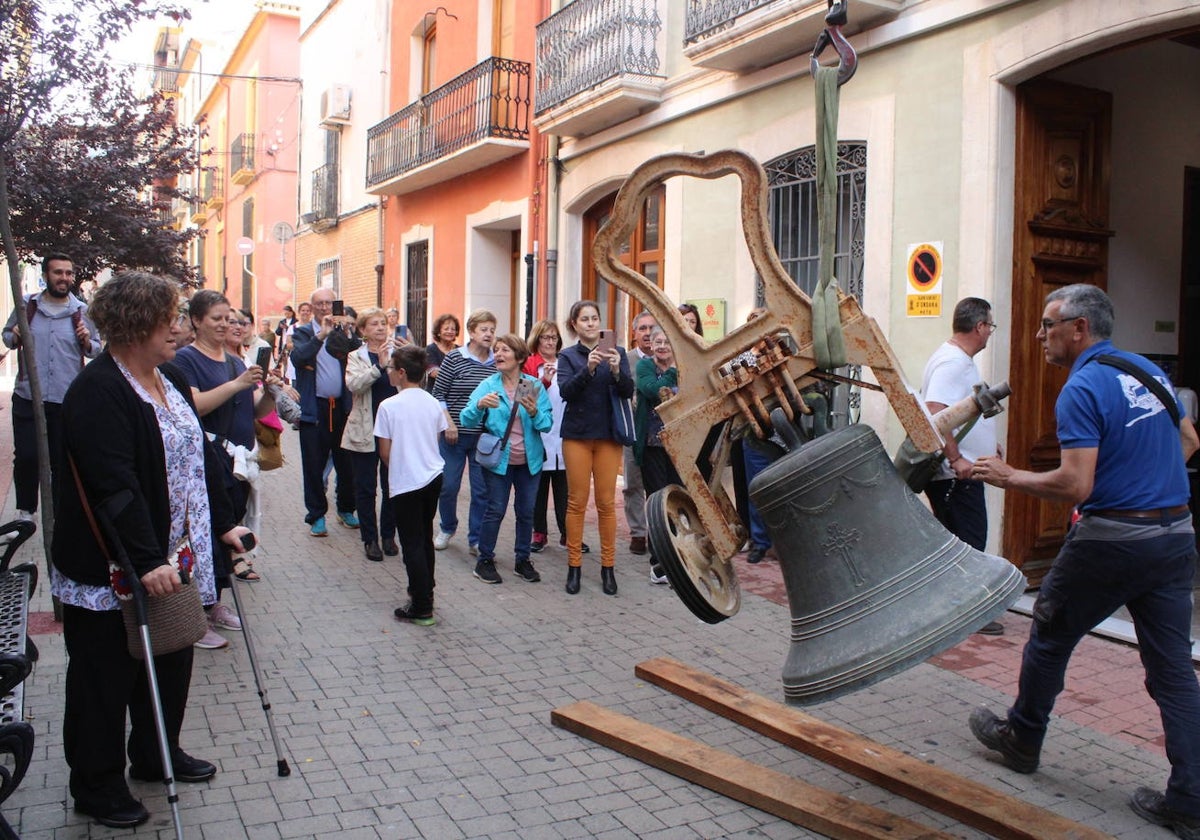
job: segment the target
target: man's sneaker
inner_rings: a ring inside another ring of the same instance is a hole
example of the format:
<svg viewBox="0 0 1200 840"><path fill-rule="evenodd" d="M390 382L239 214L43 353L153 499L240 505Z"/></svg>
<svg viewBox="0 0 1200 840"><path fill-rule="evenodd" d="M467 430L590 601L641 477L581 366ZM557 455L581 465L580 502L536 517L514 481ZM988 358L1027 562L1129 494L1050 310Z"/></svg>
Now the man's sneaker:
<svg viewBox="0 0 1200 840"><path fill-rule="evenodd" d="M649 579L652 584L657 585L665 585L669 583L669 579L663 567L657 563L651 564Z"/></svg>
<svg viewBox="0 0 1200 840"><path fill-rule="evenodd" d="M752 546L747 556L747 562L751 564L757 564L762 562L766 554L767 547L761 546Z"/></svg>
<svg viewBox="0 0 1200 840"><path fill-rule="evenodd" d="M444 550L448 547L453 535L440 530L434 539L434 546L435 550Z"/></svg>
<svg viewBox="0 0 1200 840"><path fill-rule="evenodd" d="M1200 817L1189 815L1170 808L1166 803L1164 793L1145 787L1139 787L1132 796L1129 803L1132 810L1147 821L1160 826L1166 827L1185 840L1200 840Z"/></svg>
<svg viewBox="0 0 1200 840"><path fill-rule="evenodd" d="M352 511L346 512L338 511L335 516L341 524L347 528L356 529L360 527L360 523L356 513Z"/></svg>
<svg viewBox="0 0 1200 840"><path fill-rule="evenodd" d="M969 726L972 733L984 746L1001 754L1003 763L1012 770L1025 774L1033 773L1037 769L1040 758L1040 748L1021 744L1013 733L1007 721L997 716L985 708L979 708L970 713Z"/></svg>
<svg viewBox="0 0 1200 840"><path fill-rule="evenodd" d="M324 516L320 517L311 524L310 531L310 535L314 537L327 537L327 530Z"/></svg>
<svg viewBox="0 0 1200 840"><path fill-rule="evenodd" d="M221 649L228 645L228 641L209 627L206 631L205 635L198 641L194 643L194 647L198 649L209 650Z"/></svg>
<svg viewBox="0 0 1200 840"><path fill-rule="evenodd" d="M494 561L488 560L480 560L477 563L473 573L475 577L488 584L498 584L502 583L502 579L496 569Z"/></svg>
<svg viewBox="0 0 1200 840"><path fill-rule="evenodd" d="M218 603L213 606L208 615L209 624L214 629L221 629L233 631L242 631L242 624L236 612L224 604Z"/></svg>
<svg viewBox="0 0 1200 840"><path fill-rule="evenodd" d="M548 542L547 535L543 533L534 533L531 541L530 551L534 553L539 553L544 550Z"/></svg>
<svg viewBox="0 0 1200 840"><path fill-rule="evenodd" d="M629 545L629 550L632 554L639 555L646 555L648 550L647 539L645 536L635 536L631 538Z"/></svg>
<svg viewBox="0 0 1200 840"><path fill-rule="evenodd" d="M397 620L409 622L421 626L433 626L436 622L432 610L420 612L415 611L411 602L394 610L394 615Z"/></svg>
<svg viewBox="0 0 1200 840"><path fill-rule="evenodd" d="M479 557L479 548L477 543L469 544L469 552L470 556L475 557Z"/></svg>
<svg viewBox="0 0 1200 840"><path fill-rule="evenodd" d="M541 577L529 560L520 561L515 564L515 573L527 582L540 582Z"/></svg>

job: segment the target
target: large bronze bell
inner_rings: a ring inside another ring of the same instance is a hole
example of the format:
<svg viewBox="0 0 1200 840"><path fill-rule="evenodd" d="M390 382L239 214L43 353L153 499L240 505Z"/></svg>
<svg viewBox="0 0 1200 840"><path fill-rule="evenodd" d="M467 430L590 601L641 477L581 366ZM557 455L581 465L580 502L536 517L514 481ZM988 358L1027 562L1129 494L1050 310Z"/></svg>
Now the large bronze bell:
<svg viewBox="0 0 1200 840"><path fill-rule="evenodd" d="M836 431L804 444L771 464L755 478L748 489L767 526L782 566L791 609L791 647L782 673L786 701L800 706L831 699L892 675L956 644L1014 604L1026 585L1021 572L1004 559L975 550L946 531L898 475L874 430L863 423Z"/></svg>

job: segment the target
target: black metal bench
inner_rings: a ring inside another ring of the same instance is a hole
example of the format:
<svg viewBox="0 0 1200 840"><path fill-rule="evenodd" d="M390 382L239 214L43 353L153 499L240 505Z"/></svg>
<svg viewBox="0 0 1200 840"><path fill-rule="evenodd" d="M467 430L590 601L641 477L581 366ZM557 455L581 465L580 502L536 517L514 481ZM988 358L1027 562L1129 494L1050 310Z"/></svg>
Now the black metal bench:
<svg viewBox="0 0 1200 840"><path fill-rule="evenodd" d="M4 802L19 786L30 764L34 746L34 729L24 718L23 701L23 684L38 658L38 650L28 635L29 604L37 585L38 571L34 563L24 563L10 568L11 561L17 550L37 530L33 522L18 520L0 526L3 553L0 557L0 803ZM0 839L19 840L18 835L0 813Z"/></svg>

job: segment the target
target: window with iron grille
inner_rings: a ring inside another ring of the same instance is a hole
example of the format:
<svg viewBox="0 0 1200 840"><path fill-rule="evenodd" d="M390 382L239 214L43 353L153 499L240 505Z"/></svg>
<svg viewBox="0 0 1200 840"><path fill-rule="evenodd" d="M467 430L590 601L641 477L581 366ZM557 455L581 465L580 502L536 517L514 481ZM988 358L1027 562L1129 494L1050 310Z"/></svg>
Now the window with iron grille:
<svg viewBox="0 0 1200 840"><path fill-rule="evenodd" d="M428 296L428 276L429 242L425 240L407 246L407 292L405 306L405 317L414 341L418 344L426 344Z"/></svg>
<svg viewBox="0 0 1200 840"><path fill-rule="evenodd" d="M317 288L332 288L336 299L341 296L340 287L340 256L320 261L316 265L316 278Z"/></svg>
<svg viewBox="0 0 1200 840"><path fill-rule="evenodd" d="M805 294L812 295L818 279L818 243L815 147L807 147L765 163L769 188L769 215L773 242L784 268ZM862 300L865 246L864 242L866 171L866 143L838 143L837 167L837 213L834 262L834 275L842 291ZM756 305L762 305L761 282L756 297Z"/></svg>
<svg viewBox="0 0 1200 840"><path fill-rule="evenodd" d="M768 212L773 243L783 266L789 275L806 294L813 295L818 279L818 236L815 146L809 146L765 163L769 190ZM864 277L867 145L861 141L837 144L837 202L834 255L834 276L841 290L862 302ZM858 421L861 409L861 393L858 386L836 388L833 398L834 423L837 427ZM756 286L756 306L764 304L762 281L758 279ZM861 372L856 365L841 372L856 380Z"/></svg>

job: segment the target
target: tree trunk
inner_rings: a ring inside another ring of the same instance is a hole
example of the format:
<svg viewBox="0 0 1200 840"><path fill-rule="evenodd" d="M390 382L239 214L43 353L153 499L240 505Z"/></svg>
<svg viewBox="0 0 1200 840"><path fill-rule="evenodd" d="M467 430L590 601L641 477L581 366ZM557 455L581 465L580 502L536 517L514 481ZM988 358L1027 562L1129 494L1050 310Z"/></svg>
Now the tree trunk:
<svg viewBox="0 0 1200 840"><path fill-rule="evenodd" d="M20 332L20 350L23 366L29 380L36 434L43 544L46 562L46 579L49 580L54 522L53 502L50 476L51 472L45 414L39 375L36 364L34 337L30 330L23 301L20 266L12 236L9 214L8 185L8 171L4 158L0 154L0 238L3 242L5 260L8 266L14 307ZM56 597L53 601L55 618L61 622L61 606Z"/></svg>

